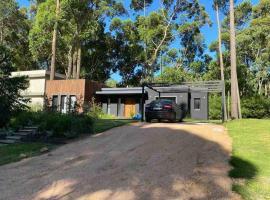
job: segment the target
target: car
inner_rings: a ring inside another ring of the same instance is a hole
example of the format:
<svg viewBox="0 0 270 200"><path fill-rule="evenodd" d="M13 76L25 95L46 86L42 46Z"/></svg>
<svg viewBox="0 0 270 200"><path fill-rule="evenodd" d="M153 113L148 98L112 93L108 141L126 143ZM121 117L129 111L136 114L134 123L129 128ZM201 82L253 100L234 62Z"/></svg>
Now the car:
<svg viewBox="0 0 270 200"><path fill-rule="evenodd" d="M167 99L160 99L152 101L150 104L148 104L146 105L145 110L145 116L146 122L150 122L154 119L156 119L159 121L164 120L168 120L172 122L179 121L181 121L183 117L183 111L181 108L181 106L177 105L173 100Z"/></svg>

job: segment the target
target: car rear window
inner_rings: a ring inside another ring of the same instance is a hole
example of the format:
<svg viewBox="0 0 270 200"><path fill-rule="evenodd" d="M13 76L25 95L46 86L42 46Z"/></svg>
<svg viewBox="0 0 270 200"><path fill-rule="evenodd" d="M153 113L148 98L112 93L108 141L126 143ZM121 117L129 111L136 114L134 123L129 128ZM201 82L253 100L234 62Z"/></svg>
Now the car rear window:
<svg viewBox="0 0 270 200"><path fill-rule="evenodd" d="M171 104L174 102L172 100L166 99L158 99L160 100L156 100L150 103L153 104L160 104L158 103L165 104Z"/></svg>

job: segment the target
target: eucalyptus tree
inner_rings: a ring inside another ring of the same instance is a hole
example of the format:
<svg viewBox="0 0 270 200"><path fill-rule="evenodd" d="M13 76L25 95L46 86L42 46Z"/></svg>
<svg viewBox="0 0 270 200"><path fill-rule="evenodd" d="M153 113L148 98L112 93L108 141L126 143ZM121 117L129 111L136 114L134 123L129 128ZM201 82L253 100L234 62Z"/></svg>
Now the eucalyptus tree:
<svg viewBox="0 0 270 200"><path fill-rule="evenodd" d="M226 6L227 1L225 0L214 0L213 3L213 7L216 12L217 27L218 31L218 42L219 60L221 76L221 80L224 82L225 82L224 71L224 65L222 49L221 27L220 18L219 11L220 13L220 7L224 9ZM228 116L227 115L227 107L225 103L224 106L225 104L224 111L225 120L227 120Z"/></svg>
<svg viewBox="0 0 270 200"><path fill-rule="evenodd" d="M154 73L158 68L158 59L161 51L166 52L168 48L173 41L180 41L182 55L185 59L186 63L192 62L198 55L202 55L203 49L203 45L202 43L203 39L200 32L200 28L207 23L211 23L203 6L200 5L198 0L160 0L160 8L147 15L138 15L134 21L130 20L127 22L126 20L114 19L111 30L115 32L116 35L123 35L132 33L132 43L140 48L147 49L133 56L135 61L133 70L143 72L143 79L152 81ZM145 9L145 6L150 6L153 1L137 1L133 0L131 7L136 11ZM128 35L126 38L126 43L130 42ZM136 57L140 59L135 59Z"/></svg>
<svg viewBox="0 0 270 200"><path fill-rule="evenodd" d="M270 88L270 26L270 14L269 10L270 6L270 1L261 0L257 5L253 7L251 19L248 24L245 28L241 30L237 36L238 46L241 62L245 63L250 69L254 76L252 80L254 87L256 93L260 95L264 94L265 96L269 96Z"/></svg>

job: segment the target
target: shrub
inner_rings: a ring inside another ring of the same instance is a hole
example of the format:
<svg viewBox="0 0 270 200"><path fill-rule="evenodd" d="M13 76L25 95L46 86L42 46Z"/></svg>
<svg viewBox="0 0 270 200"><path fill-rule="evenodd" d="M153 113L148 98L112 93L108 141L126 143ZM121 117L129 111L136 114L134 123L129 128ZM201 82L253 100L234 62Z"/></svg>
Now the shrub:
<svg viewBox="0 0 270 200"><path fill-rule="evenodd" d="M242 114L243 118L270 118L270 99L265 97L259 96L255 96L253 97L245 97L241 99Z"/></svg>
<svg viewBox="0 0 270 200"><path fill-rule="evenodd" d="M221 95L213 94L211 95L209 95L209 119L221 119L221 114L222 116L221 109L222 104L221 99Z"/></svg>
<svg viewBox="0 0 270 200"><path fill-rule="evenodd" d="M11 120L10 126L14 129L18 129L24 126L31 125L38 126L39 132L43 132L50 131L52 137L75 137L81 134L89 133L89 134L93 133L93 126L94 120L90 117L86 115L78 115L66 114L47 112L25 112L20 114Z"/></svg>

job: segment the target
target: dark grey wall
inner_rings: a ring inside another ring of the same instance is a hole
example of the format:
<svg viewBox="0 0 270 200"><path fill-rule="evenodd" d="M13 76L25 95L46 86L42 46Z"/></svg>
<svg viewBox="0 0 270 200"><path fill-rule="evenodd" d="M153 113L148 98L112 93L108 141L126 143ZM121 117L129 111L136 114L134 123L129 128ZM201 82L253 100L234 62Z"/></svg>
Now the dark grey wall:
<svg viewBox="0 0 270 200"><path fill-rule="evenodd" d="M206 92L191 91L191 104L190 108L191 118L196 119L204 120L208 120L208 93ZM194 106L194 99L196 98L200 99L200 109L195 109Z"/></svg>

